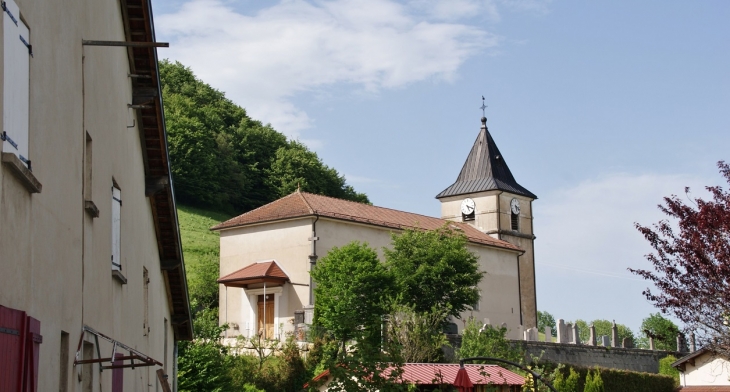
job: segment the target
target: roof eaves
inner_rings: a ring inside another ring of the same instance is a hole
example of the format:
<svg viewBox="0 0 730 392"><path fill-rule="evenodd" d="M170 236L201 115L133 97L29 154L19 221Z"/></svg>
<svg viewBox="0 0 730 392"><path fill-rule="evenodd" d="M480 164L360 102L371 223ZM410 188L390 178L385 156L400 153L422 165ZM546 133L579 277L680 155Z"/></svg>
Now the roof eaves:
<svg viewBox="0 0 730 392"><path fill-rule="evenodd" d="M219 224L210 228L209 230L214 231L220 231L233 229L250 226L259 225L289 220L294 220L315 215L317 214L310 213L305 214L291 215L284 215L284 214L276 216L270 219L261 220L257 221L241 223L232 223L224 226L225 222Z"/></svg>

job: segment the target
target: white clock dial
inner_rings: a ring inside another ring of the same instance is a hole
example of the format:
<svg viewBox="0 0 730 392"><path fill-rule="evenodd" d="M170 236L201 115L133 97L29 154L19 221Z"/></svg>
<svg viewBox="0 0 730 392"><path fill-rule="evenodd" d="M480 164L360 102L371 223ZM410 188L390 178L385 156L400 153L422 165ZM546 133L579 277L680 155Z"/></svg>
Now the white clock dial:
<svg viewBox="0 0 730 392"><path fill-rule="evenodd" d="M475 209L475 203L472 199L468 198L467 198L462 201L461 206L461 212L465 215L469 215L473 213Z"/></svg>
<svg viewBox="0 0 730 392"><path fill-rule="evenodd" d="M513 198L510 203L511 212L516 215L518 215L520 212L520 204L518 199Z"/></svg>

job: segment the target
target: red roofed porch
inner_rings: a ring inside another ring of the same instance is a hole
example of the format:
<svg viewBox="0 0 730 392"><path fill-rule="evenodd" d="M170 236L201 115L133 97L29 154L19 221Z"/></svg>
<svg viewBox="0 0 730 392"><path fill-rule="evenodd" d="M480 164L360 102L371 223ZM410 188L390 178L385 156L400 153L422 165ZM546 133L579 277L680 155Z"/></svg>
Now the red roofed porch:
<svg viewBox="0 0 730 392"><path fill-rule="evenodd" d="M249 320L256 320L255 325L249 325L244 329L248 330L248 335L258 334L267 339L275 339L280 332L278 328L279 308L283 285L290 281L289 277L282 269L275 260L270 260L251 264L230 274L220 278L217 282L227 287L240 288L244 290L244 296L249 299L250 313Z"/></svg>

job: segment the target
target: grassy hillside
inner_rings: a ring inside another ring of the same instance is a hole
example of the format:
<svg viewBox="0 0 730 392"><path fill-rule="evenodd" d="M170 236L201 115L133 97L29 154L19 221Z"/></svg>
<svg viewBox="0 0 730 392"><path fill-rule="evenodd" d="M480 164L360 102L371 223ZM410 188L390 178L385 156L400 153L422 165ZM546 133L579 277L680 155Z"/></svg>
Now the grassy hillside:
<svg viewBox="0 0 730 392"><path fill-rule="evenodd" d="M199 308L218 307L218 285L216 281L219 276L219 233L208 230L213 226L231 217L217 212L186 206L178 205L178 215L190 297L194 307Z"/></svg>

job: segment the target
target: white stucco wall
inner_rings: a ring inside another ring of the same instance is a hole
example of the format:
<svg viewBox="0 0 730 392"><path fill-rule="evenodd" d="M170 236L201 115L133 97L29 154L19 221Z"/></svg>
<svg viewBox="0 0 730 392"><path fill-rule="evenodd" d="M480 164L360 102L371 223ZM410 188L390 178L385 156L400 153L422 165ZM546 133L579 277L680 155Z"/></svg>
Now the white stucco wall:
<svg viewBox="0 0 730 392"><path fill-rule="evenodd" d="M708 352L694 359L694 366L688 362L685 363L685 371L680 373L680 381L682 386L706 386L710 385L715 386L721 385L726 386L730 385L730 361L722 358L713 358Z"/></svg>

